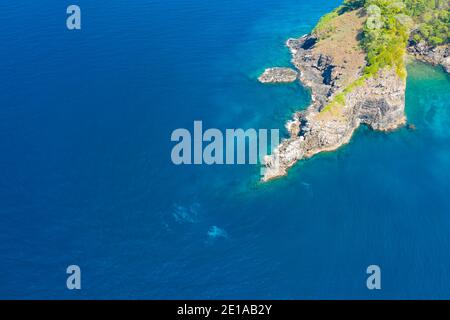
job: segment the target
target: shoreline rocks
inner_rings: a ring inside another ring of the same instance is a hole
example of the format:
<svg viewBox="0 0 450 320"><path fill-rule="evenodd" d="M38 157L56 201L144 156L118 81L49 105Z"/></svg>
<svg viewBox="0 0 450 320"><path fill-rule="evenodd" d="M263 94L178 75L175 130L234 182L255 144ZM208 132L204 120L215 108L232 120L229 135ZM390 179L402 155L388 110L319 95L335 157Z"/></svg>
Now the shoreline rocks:
<svg viewBox="0 0 450 320"><path fill-rule="evenodd" d="M408 48L408 53L418 60L434 65L438 65L442 66L447 73L450 73L450 44L435 47L429 46L424 42L421 42L417 44L411 44Z"/></svg>
<svg viewBox="0 0 450 320"><path fill-rule="evenodd" d="M273 68L269 68L264 71L264 73L257 79L262 83L290 83L295 82L298 78L298 72L290 68L286 68L277 67Z"/></svg>

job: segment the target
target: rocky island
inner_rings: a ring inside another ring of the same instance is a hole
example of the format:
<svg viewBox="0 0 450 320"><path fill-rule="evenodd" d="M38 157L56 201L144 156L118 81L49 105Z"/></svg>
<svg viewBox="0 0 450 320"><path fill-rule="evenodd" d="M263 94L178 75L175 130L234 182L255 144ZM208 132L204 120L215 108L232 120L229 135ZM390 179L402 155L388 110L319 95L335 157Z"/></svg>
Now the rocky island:
<svg viewBox="0 0 450 320"><path fill-rule="evenodd" d="M332 151L349 142L354 132L363 123L374 130L385 131L395 130L407 123L405 112L406 69L405 65L408 53L418 59L434 64L440 64L449 72L449 55L450 51L448 43L449 1L405 0L346 0L343 5L321 18L313 32L298 39L289 39L286 44L292 55L292 63L299 72L299 80L311 90L312 102L306 110L297 112L286 124L290 137L282 142L271 154L264 159L265 172L262 181L268 181L286 175L288 169L300 160L311 157L323 151ZM267 71L260 78L260 82L284 82L283 71ZM435 23L435 18L443 23L436 29L441 33L433 32L424 21ZM419 6L422 1L425 7Z"/></svg>
<svg viewBox="0 0 450 320"><path fill-rule="evenodd" d="M272 68L267 68L264 72L258 79L261 83L291 83L297 80L298 74L298 72L290 68L285 68L276 67Z"/></svg>

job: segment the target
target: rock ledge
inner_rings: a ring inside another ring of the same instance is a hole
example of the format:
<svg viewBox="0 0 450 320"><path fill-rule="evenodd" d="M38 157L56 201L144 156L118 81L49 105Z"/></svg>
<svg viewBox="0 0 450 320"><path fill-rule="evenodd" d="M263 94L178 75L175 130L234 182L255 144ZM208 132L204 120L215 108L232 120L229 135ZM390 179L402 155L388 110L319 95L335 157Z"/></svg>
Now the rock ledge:
<svg viewBox="0 0 450 320"><path fill-rule="evenodd" d="M297 80L298 76L298 72L290 68L284 68L276 67L274 68L269 68L264 71L264 73L257 79L262 83L291 83Z"/></svg>

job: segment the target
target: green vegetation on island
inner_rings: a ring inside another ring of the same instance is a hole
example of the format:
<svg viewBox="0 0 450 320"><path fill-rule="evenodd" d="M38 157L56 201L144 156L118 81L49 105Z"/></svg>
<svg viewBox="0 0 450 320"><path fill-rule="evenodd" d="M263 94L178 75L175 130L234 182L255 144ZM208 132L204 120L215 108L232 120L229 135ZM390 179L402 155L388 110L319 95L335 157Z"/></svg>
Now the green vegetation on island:
<svg viewBox="0 0 450 320"><path fill-rule="evenodd" d="M449 5L450 0L345 0L341 6L322 17L313 31L320 41L332 36L335 26L333 22L335 18L348 11L364 8L366 16L366 21L361 34L360 44L366 53L367 64L363 72L363 76L346 87L342 92L337 94L323 110L335 113L337 107L345 105L345 97L357 87L364 84L364 81L370 77L376 76L382 68L394 68L399 78L406 79L405 56L409 41L417 43L424 41L431 46L441 45L449 42L449 20L450 16Z"/></svg>
<svg viewBox="0 0 450 320"><path fill-rule="evenodd" d="M424 41L433 46L437 45L441 45L449 42L450 32L450 26L449 28L450 21L449 0L405 0L405 2L408 14L412 17L417 24L417 29L413 31L412 39L417 43Z"/></svg>

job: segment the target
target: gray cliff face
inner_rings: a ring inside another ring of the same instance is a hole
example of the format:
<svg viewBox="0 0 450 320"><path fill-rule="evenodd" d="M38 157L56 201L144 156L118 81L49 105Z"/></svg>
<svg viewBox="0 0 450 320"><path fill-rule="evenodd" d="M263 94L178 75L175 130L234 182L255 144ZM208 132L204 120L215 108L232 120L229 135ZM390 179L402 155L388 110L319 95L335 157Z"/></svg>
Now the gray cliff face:
<svg viewBox="0 0 450 320"><path fill-rule="evenodd" d="M299 39L289 40L287 44L293 54L293 63L300 72L300 78L304 85L311 89L313 103L304 111L296 113L291 121L287 122L286 127L290 134L290 138L283 141L271 156L265 157L265 174L262 181L268 181L287 174L287 170L300 160L311 157L323 151L332 151L349 142L354 132L361 124L365 124L376 130L386 131L396 129L406 123L406 118L404 113L405 99L405 81L398 77L394 70L383 70L375 77L366 80L364 84L356 88L346 96L345 103L338 115L327 115L326 112L321 112L335 94L341 92L344 88L342 80L346 78L358 78L362 74L347 74L345 66L333 65L333 58L311 50L314 46L315 40L313 36L305 36ZM364 65L357 69L362 71Z"/></svg>
<svg viewBox="0 0 450 320"><path fill-rule="evenodd" d="M408 53L417 59L434 65L441 65L447 73L450 73L450 44L434 47L429 46L424 42L416 44L412 44L408 49Z"/></svg>
<svg viewBox="0 0 450 320"><path fill-rule="evenodd" d="M396 75L395 70L382 70L377 77L368 79L364 86L357 88L347 96L346 103L353 110L360 122L367 125L375 130L384 131L394 130L400 127L406 123L406 117L404 112L405 104L405 97L406 83Z"/></svg>

